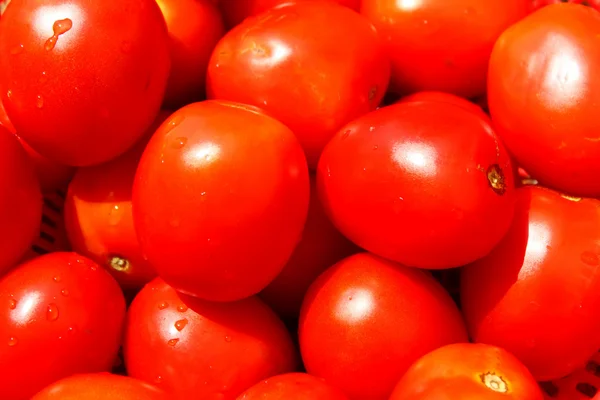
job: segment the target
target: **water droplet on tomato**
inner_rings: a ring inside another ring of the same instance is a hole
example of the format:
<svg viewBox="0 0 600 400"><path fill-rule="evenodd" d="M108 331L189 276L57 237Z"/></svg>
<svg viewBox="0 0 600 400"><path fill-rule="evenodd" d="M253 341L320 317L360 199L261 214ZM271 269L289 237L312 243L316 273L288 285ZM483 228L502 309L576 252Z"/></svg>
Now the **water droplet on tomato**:
<svg viewBox="0 0 600 400"><path fill-rule="evenodd" d="M98 267L95 263L93 263L90 265L90 269L93 271L97 271Z"/></svg>
<svg viewBox="0 0 600 400"><path fill-rule="evenodd" d="M179 339L175 338L174 339L170 339L167 343L168 345L173 347L174 346L178 343Z"/></svg>
<svg viewBox="0 0 600 400"><path fill-rule="evenodd" d="M188 320L186 319L182 319L175 322L175 327L178 331L182 331L187 325L188 324Z"/></svg>
<svg viewBox="0 0 600 400"><path fill-rule="evenodd" d="M53 279L54 282L60 282L61 280L60 276L56 275L58 276L54 276Z"/></svg>
<svg viewBox="0 0 600 400"><path fill-rule="evenodd" d="M161 302L163 303L160 303L158 307L161 310L163 310L169 307L168 303L164 302Z"/></svg>
<svg viewBox="0 0 600 400"><path fill-rule="evenodd" d="M155 380L154 379L155 384L161 384L163 380L162 376L158 375Z"/></svg>
<svg viewBox="0 0 600 400"><path fill-rule="evenodd" d="M24 45L23 44L19 44L11 49L10 52L11 55L17 55L22 53L24 49Z"/></svg>
<svg viewBox="0 0 600 400"><path fill-rule="evenodd" d="M54 321L58 319L59 315L59 311L57 305L53 303L52 303L48 305L46 315L47 320L52 321Z"/></svg>
<svg viewBox="0 0 600 400"><path fill-rule="evenodd" d="M226 335L225 338L224 338L226 342L232 342L232 338L231 337Z"/></svg>
<svg viewBox="0 0 600 400"><path fill-rule="evenodd" d="M346 139L349 135L352 132L349 130L347 130L343 133L342 138L342 139Z"/></svg>
<svg viewBox="0 0 600 400"><path fill-rule="evenodd" d="M54 36L54 35L49 38L46 41L44 45L44 49L47 51L50 51L54 49L56 45L58 38L58 36Z"/></svg>
<svg viewBox="0 0 600 400"><path fill-rule="evenodd" d="M201 194L200 192L201 196L205 196L206 194L206 192L201 192Z"/></svg>
<svg viewBox="0 0 600 400"><path fill-rule="evenodd" d="M13 346L15 346L18 342L17 338L13 337L10 337L8 341L8 345L12 347Z"/></svg>
<svg viewBox="0 0 600 400"><path fill-rule="evenodd" d="M7 93L6 94L8 99L11 99L13 94L11 90L7 90Z"/></svg>
<svg viewBox="0 0 600 400"><path fill-rule="evenodd" d="M375 144L373 147L373 150L377 150L378 148L377 144L376 146Z"/></svg>
<svg viewBox="0 0 600 400"><path fill-rule="evenodd" d="M56 20L53 25L53 35L49 38L47 40L44 47L47 51L53 50L58 40L59 36L67 32L71 29L73 24L71 19L65 18L66 19Z"/></svg>
<svg viewBox="0 0 600 400"><path fill-rule="evenodd" d="M69 291L66 289L62 289L61 292L62 295L66 297L67 296L69 295Z"/></svg>
<svg viewBox="0 0 600 400"><path fill-rule="evenodd" d="M167 123L167 125L165 129L165 133L168 133L178 126L178 125L182 123L185 118L183 115L178 115L174 117Z"/></svg>
<svg viewBox="0 0 600 400"><path fill-rule="evenodd" d="M189 309L188 308L186 305L182 304L178 306L177 309L180 312L185 312Z"/></svg>
<svg viewBox="0 0 600 400"><path fill-rule="evenodd" d="M47 82L48 80L47 76L45 71L41 73L41 77L39 78L39 82L42 84Z"/></svg>
<svg viewBox="0 0 600 400"><path fill-rule="evenodd" d="M40 95L38 95L36 101L36 107L39 109L43 108L44 104L44 100L42 96Z"/></svg>
<svg viewBox="0 0 600 400"><path fill-rule="evenodd" d="M179 137L175 138L172 144L172 148L176 149L180 149L184 147L186 144L188 140L186 137Z"/></svg>
<svg viewBox="0 0 600 400"><path fill-rule="evenodd" d="M17 302L16 301L16 300L11 298L9 301L9 309L12 310L16 309Z"/></svg>

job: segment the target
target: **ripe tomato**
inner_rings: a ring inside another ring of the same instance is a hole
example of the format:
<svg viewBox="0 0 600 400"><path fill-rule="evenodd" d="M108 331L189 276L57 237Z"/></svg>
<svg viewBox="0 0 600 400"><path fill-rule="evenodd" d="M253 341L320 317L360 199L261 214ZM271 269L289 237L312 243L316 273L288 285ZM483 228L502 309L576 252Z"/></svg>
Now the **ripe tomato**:
<svg viewBox="0 0 600 400"><path fill-rule="evenodd" d="M319 277L309 290L303 304L299 329L301 353L308 373L324 378L327 382L342 389L348 397L357 400L387 400L394 386L407 369L415 360L432 350L444 345L468 340L466 330L459 311L447 292L425 271L401 266L367 253L361 253L342 260Z"/></svg>
<svg viewBox="0 0 600 400"><path fill-rule="evenodd" d="M94 374L87 374L75 375L58 381L49 386L34 396L31 400L133 400L167 400L172 398L164 392L144 382L128 377L103 373L98 373Z"/></svg>
<svg viewBox="0 0 600 400"><path fill-rule="evenodd" d="M322 149L338 129L351 120L376 108L385 94L389 79L389 62L375 30L365 18L345 7L326 1L321 2L307 1L274 8L256 17L247 20L226 34L216 47L209 65L207 79L207 91L210 98L231 100L260 107L288 126L296 134L306 153L309 167L315 168Z"/></svg>
<svg viewBox="0 0 600 400"><path fill-rule="evenodd" d="M0 126L0 224L2 228L0 232L0 276L20 260L38 235L42 216L42 198L33 163L21 146L17 138L4 127Z"/></svg>
<svg viewBox="0 0 600 400"><path fill-rule="evenodd" d="M13 0L2 17L0 28L0 95L10 119L23 139L43 156L66 165L91 165L106 161L124 152L136 142L155 117L162 101L169 70L168 36L160 10L154 0L76 0L68 3L63 0Z"/></svg>
<svg viewBox="0 0 600 400"><path fill-rule="evenodd" d="M509 228L514 208L514 177L509 156L486 121L476 114L454 104L443 102L410 102L391 105L361 117L342 128L324 150L318 169L318 184L324 206L334 223L347 237L366 250L409 266L428 268L446 268L460 266L486 255L498 242Z"/></svg>
<svg viewBox="0 0 600 400"><path fill-rule="evenodd" d="M314 175L312 177L309 210L302 237L290 259L282 271L273 282L260 293L260 297L277 312L282 316L292 318L297 318L299 314L301 305L305 294L312 282L326 269L342 259L358 251L358 248L342 235L332 224L325 213L317 193Z"/></svg>
<svg viewBox="0 0 600 400"><path fill-rule="evenodd" d="M290 2L289 0L246 0L242 1L236 0L222 0L220 3L221 9L227 26L232 27L236 26L248 17L257 15L277 6ZM332 1L355 10L359 12L361 0L321 0L324 1Z"/></svg>
<svg viewBox="0 0 600 400"><path fill-rule="evenodd" d="M512 227L500 244L486 257L465 268L462 274L461 291L463 310L472 338L476 341L502 347L514 354L527 366L538 380L549 380L565 376L585 363L600 347L600 274L600 200L566 198L555 192L536 186L526 186L518 190L518 205Z"/></svg>
<svg viewBox="0 0 600 400"><path fill-rule="evenodd" d="M437 349L422 357L412 365L397 385L389 400L543 400L543 395L537 383L529 371L518 359L508 352L500 348L482 344L460 343L445 346Z"/></svg>
<svg viewBox="0 0 600 400"><path fill-rule="evenodd" d="M475 97L485 93L488 61L495 41L506 28L527 15L529 0L451 0L447 1L431 0L409 1L385 0L363 0L361 12L374 24L387 46L387 51L392 61L392 74L390 90L402 93L409 93L424 90L435 90L448 92L467 97Z"/></svg>
<svg viewBox="0 0 600 400"><path fill-rule="evenodd" d="M600 172L600 123L596 117L597 105L600 101L600 76L595 72L600 66L600 54L597 50L597 38L600 34L600 14L587 7L571 4L556 4L541 9L510 28L500 37L495 47L490 61L489 78L489 103L491 115L500 136L519 164L543 184L571 194L594 197L600 195L600 181L596 178Z"/></svg>
<svg viewBox="0 0 600 400"><path fill-rule="evenodd" d="M233 303L215 303L179 294L160 279L156 279L141 290L131 305L125 334L124 357L129 375L155 384L179 398L217 399L226 400L234 399L245 390L261 380L277 374L293 371L296 366L297 358L291 339L283 324L267 306L254 296Z"/></svg>
<svg viewBox="0 0 600 400"><path fill-rule="evenodd" d="M223 21L217 5L208 0L156 0L164 16L170 36L171 69L164 102L166 106L175 109L192 102L204 99L206 72L211 53L218 41L225 32Z"/></svg>
<svg viewBox="0 0 600 400"><path fill-rule="evenodd" d="M464 98L446 92L428 91L422 91L401 98L399 102L442 102L454 104L463 108L476 114L490 124L491 124L490 117L483 110L480 106Z"/></svg>
<svg viewBox="0 0 600 400"><path fill-rule="evenodd" d="M175 112L157 131L150 141L143 155L136 175L133 193L133 211L135 227L144 253L162 278L181 292L216 301L231 301L258 293L273 280L286 264L300 238L307 214L309 197L309 178L305 159L298 141L287 127L253 107L222 101L208 101L189 105Z"/></svg>
<svg viewBox="0 0 600 400"><path fill-rule="evenodd" d="M266 399L275 400L349 400L342 391L328 384L323 380L304 373L289 373L272 377L256 384L239 396L236 400L262 400Z"/></svg>
<svg viewBox="0 0 600 400"><path fill-rule="evenodd" d="M76 373L107 371L111 368L119 348L125 313L125 302L120 288L111 276L92 261L73 253L63 253L57 252L40 257L21 265L0 280L0 340L5 341L0 348L0 370L2 374L2 398L14 400L27 400L38 391L55 381Z"/></svg>
<svg viewBox="0 0 600 400"><path fill-rule="evenodd" d="M145 137L133 148L119 157L107 163L90 167L80 168L69 186L65 203L64 216L67 233L74 250L79 253L90 258L108 270L124 289L138 289L157 276L155 270L143 256L134 227L132 211L132 187L139 160L151 135L172 113L165 111L160 113Z"/></svg>

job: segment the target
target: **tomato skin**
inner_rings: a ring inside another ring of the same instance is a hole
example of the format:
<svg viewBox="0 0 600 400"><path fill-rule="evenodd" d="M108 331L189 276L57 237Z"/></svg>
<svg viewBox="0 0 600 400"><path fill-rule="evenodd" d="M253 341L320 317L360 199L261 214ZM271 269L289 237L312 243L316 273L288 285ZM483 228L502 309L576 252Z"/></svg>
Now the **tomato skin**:
<svg viewBox="0 0 600 400"><path fill-rule="evenodd" d="M130 307L124 345L124 359L130 376L150 382L171 393L175 398L234 399L245 390L261 380L277 374L293 371L297 363L297 356L291 339L284 325L270 309L255 296L233 303L214 303L178 293L160 279L156 279L141 290Z"/></svg>
<svg viewBox="0 0 600 400"><path fill-rule="evenodd" d="M92 261L73 253L58 252L42 256L19 266L0 280L0 339L4 341L0 349L0 370L3 378L2 395L12 400L30 399L32 395L58 379L78 373L110 371L119 348L125 313L125 302L120 288L111 276Z"/></svg>
<svg viewBox="0 0 600 400"><path fill-rule="evenodd" d="M584 364L600 347L600 339L596 334L600 328L600 200L570 200L553 191L536 186L526 186L517 190L518 203L512 227L499 245L486 257L466 267L462 272L461 295L464 314L473 340L502 347L514 354L529 368L537 380L543 381L563 377Z"/></svg>
<svg viewBox="0 0 600 400"><path fill-rule="evenodd" d="M247 390L236 399L239 400L263 400L265 399L274 400L348 400L348 398L338 389L328 384L322 379L303 373L289 373L272 377L268 379L258 383Z"/></svg>
<svg viewBox="0 0 600 400"><path fill-rule="evenodd" d="M542 184L573 195L593 197L600 196L600 184L597 179L600 169L597 161L600 156L600 143L597 139L600 125L596 117L596 106L600 100L600 79L595 72L600 65L600 55L597 51L596 36L600 35L600 14L591 8L572 4L555 4L543 8L508 29L499 39L495 47L490 61L488 90L491 115L500 136L519 164Z"/></svg>
<svg viewBox="0 0 600 400"><path fill-rule="evenodd" d="M372 25L363 17L349 9L327 1L320 2L308 1L281 6L247 20L227 33L217 46L210 60L207 77L207 91L209 98L226 99L260 107L285 124L295 133L304 148L310 168L315 168L323 148L338 129L346 123L376 108L385 94L389 79L389 62L379 38Z"/></svg>
<svg viewBox="0 0 600 400"><path fill-rule="evenodd" d="M41 155L65 165L80 166L96 164L107 161L124 152L136 142L152 122L160 107L165 89L170 65L167 31L163 17L154 0L114 0L99 2L95 0L77 0L73 3L62 0L13 0L3 15L0 29L0 95L9 117L21 137Z"/></svg>
<svg viewBox="0 0 600 400"><path fill-rule="evenodd" d="M144 382L129 377L110 374L108 373L97 373L93 374L85 374L70 376L54 383L35 395L31 400L78 400L82 399L91 400L169 400L170 396L166 393Z"/></svg>
<svg viewBox="0 0 600 400"><path fill-rule="evenodd" d="M448 1L424 0L416 2L389 0L363 0L361 11L375 26L385 42L392 64L392 74L390 90L404 94L426 90L433 90L447 92L469 98L479 96L485 93L488 61L495 41L505 29L527 15L529 0L452 0Z"/></svg>
<svg viewBox="0 0 600 400"><path fill-rule="evenodd" d="M307 214L309 198L309 177L305 159L298 141L287 127L253 107L222 101L207 101L189 105L177 111L156 131L144 152L136 175L133 192L133 208L134 222L142 250L161 278L181 292L215 301L232 301L256 294L271 282L284 267L300 238Z"/></svg>
<svg viewBox="0 0 600 400"><path fill-rule="evenodd" d="M342 389L350 399L387 400L394 386L405 371L416 359L436 348L447 344L468 341L467 333L459 311L447 292L425 271L402 266L367 253L361 253L344 259L321 275L310 288L304 301L300 319L299 333L301 353L308 373L323 378L330 384Z"/></svg>
<svg viewBox="0 0 600 400"><path fill-rule="evenodd" d="M389 400L509 400L543 400L543 395L536 381L524 365L515 357L505 350L497 347L481 344L459 343L445 346L434 350L421 358L412 365L397 385Z"/></svg>
<svg viewBox="0 0 600 400"><path fill-rule="evenodd" d="M313 174L311 178L310 200L308 215L302 236L291 257L281 273L260 293L260 297L280 315L287 318L297 318L305 295L312 282L326 269L346 257L360 250L341 234L333 225L326 215L317 193L316 186L316 180Z"/></svg>
<svg viewBox="0 0 600 400"><path fill-rule="evenodd" d="M514 208L514 176L509 156L487 122L474 113L454 104L443 102L407 102L388 106L357 119L341 129L324 150L318 169L318 187L325 209L335 225L348 238L366 250L409 266L437 269L461 266L485 255L496 245L509 228Z"/></svg>
<svg viewBox="0 0 600 400"><path fill-rule="evenodd" d="M205 83L207 67L212 51L225 32L223 20L218 7L209 0L156 0L164 16L170 36L171 68L164 101L164 105L168 108L175 109L199 100L203 100L205 96Z"/></svg>
<svg viewBox="0 0 600 400"><path fill-rule="evenodd" d="M434 91L420 91L407 96L402 97L399 102L442 102L454 104L463 108L476 114L491 125L491 121L489 115L486 114L480 106L462 97L457 96L450 93Z"/></svg>

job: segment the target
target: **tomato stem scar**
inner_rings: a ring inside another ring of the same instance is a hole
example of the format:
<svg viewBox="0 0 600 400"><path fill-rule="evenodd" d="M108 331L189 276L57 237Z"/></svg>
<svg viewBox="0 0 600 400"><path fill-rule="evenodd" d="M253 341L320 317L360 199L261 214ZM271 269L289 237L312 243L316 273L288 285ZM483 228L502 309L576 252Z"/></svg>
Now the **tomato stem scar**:
<svg viewBox="0 0 600 400"><path fill-rule="evenodd" d="M487 178L490 186L497 194L502 195L505 193L506 189L505 177L503 172L499 165L494 164L489 166L486 172Z"/></svg>
<svg viewBox="0 0 600 400"><path fill-rule="evenodd" d="M493 391L501 393L508 393L508 386L502 377L491 372L488 372L480 375L481 382L488 388Z"/></svg>
<svg viewBox="0 0 600 400"><path fill-rule="evenodd" d="M121 272L125 272L129 270L130 268L130 264L128 260L119 256L112 256L109 261L109 264L111 268L117 271Z"/></svg>

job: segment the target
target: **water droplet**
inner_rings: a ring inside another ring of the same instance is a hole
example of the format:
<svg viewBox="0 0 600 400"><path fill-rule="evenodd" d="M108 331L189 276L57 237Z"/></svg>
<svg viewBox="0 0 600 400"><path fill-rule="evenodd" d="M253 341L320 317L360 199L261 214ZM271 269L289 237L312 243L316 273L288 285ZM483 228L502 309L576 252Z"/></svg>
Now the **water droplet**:
<svg viewBox="0 0 600 400"><path fill-rule="evenodd" d="M68 328L68 332L69 334L73 334L78 330L74 327L70 327Z"/></svg>
<svg viewBox="0 0 600 400"><path fill-rule="evenodd" d="M201 192L201 196L205 196L206 194L206 192Z"/></svg>
<svg viewBox="0 0 600 400"><path fill-rule="evenodd" d="M186 305L182 304L178 306L177 309L180 312L185 312L189 309L188 308Z"/></svg>
<svg viewBox="0 0 600 400"><path fill-rule="evenodd" d="M349 130L347 130L343 133L342 138L342 139L346 139L349 135L352 132Z"/></svg>
<svg viewBox="0 0 600 400"><path fill-rule="evenodd" d="M177 115L170 119L170 120L167 125L165 132L166 133L170 132L180 124L182 123L185 118L183 115Z"/></svg>
<svg viewBox="0 0 600 400"><path fill-rule="evenodd" d="M67 18L60 20L56 20L53 25L53 35L45 42L44 48L48 51L53 50L58 40L59 36L67 32L71 29L73 24L71 19Z"/></svg>
<svg viewBox="0 0 600 400"><path fill-rule="evenodd" d="M173 347L174 346L178 343L179 339L175 338L174 339L170 339L167 343L168 345Z"/></svg>
<svg viewBox="0 0 600 400"><path fill-rule="evenodd" d="M8 341L8 345L12 347L13 346L15 346L18 342L17 338L13 337L10 337Z"/></svg>
<svg viewBox="0 0 600 400"><path fill-rule="evenodd" d="M36 101L36 107L39 109L43 108L44 104L44 100L42 96L40 95L38 95Z"/></svg>
<svg viewBox="0 0 600 400"><path fill-rule="evenodd" d="M6 94L8 99L11 99L13 94L11 90L7 90L7 93Z"/></svg>
<svg viewBox="0 0 600 400"><path fill-rule="evenodd" d="M24 45L23 44L19 44L11 49L10 52L11 55L17 55L22 53L24 49Z"/></svg>
<svg viewBox="0 0 600 400"><path fill-rule="evenodd" d="M160 303L158 307L161 310L163 310L169 307L168 303L164 302L161 302L163 303Z"/></svg>
<svg viewBox="0 0 600 400"><path fill-rule="evenodd" d="M369 132L374 132L375 131L375 127L371 126L369 129Z"/></svg>
<svg viewBox="0 0 600 400"><path fill-rule="evenodd" d="M378 148L377 144L376 146L375 144L373 147L373 150L377 150Z"/></svg>
<svg viewBox="0 0 600 400"><path fill-rule="evenodd" d="M231 337L226 335L225 338L224 338L226 342L232 342L232 338Z"/></svg>
<svg viewBox="0 0 600 400"><path fill-rule="evenodd" d="M175 138L171 145L173 149L179 149L183 148L186 144L188 140L186 137L178 137L176 138Z"/></svg>
<svg viewBox="0 0 600 400"><path fill-rule="evenodd" d="M187 325L188 324L188 320L186 319L182 319L175 322L175 327L178 331L182 331Z"/></svg>
<svg viewBox="0 0 600 400"><path fill-rule="evenodd" d="M41 77L39 78L39 82L42 84L47 82L48 80L48 78L45 71L41 73Z"/></svg>
<svg viewBox="0 0 600 400"><path fill-rule="evenodd" d="M98 267L95 263L93 263L90 265L90 269L93 271L97 271Z"/></svg>
<svg viewBox="0 0 600 400"><path fill-rule="evenodd" d="M61 292L62 295L66 297L67 296L69 295L69 291L66 289L62 289Z"/></svg>
<svg viewBox="0 0 600 400"><path fill-rule="evenodd" d="M9 309L12 310L16 309L17 302L16 301L16 300L11 298L9 301Z"/></svg>
<svg viewBox="0 0 600 400"><path fill-rule="evenodd" d="M46 316L47 320L52 321L54 321L58 319L59 315L59 313L57 305L53 303L52 303L48 305L47 310Z"/></svg>
<svg viewBox="0 0 600 400"><path fill-rule="evenodd" d="M60 282L61 280L60 276L56 275L58 276L54 276L53 279L54 282Z"/></svg>
<svg viewBox="0 0 600 400"><path fill-rule="evenodd" d="M160 375L156 377L154 381L156 385L157 384L161 384L163 380L162 375L161 377Z"/></svg>
<svg viewBox="0 0 600 400"><path fill-rule="evenodd" d="M49 37L45 43L44 47L46 51L50 51L53 50L57 42L58 38L58 36L51 36L50 39Z"/></svg>

